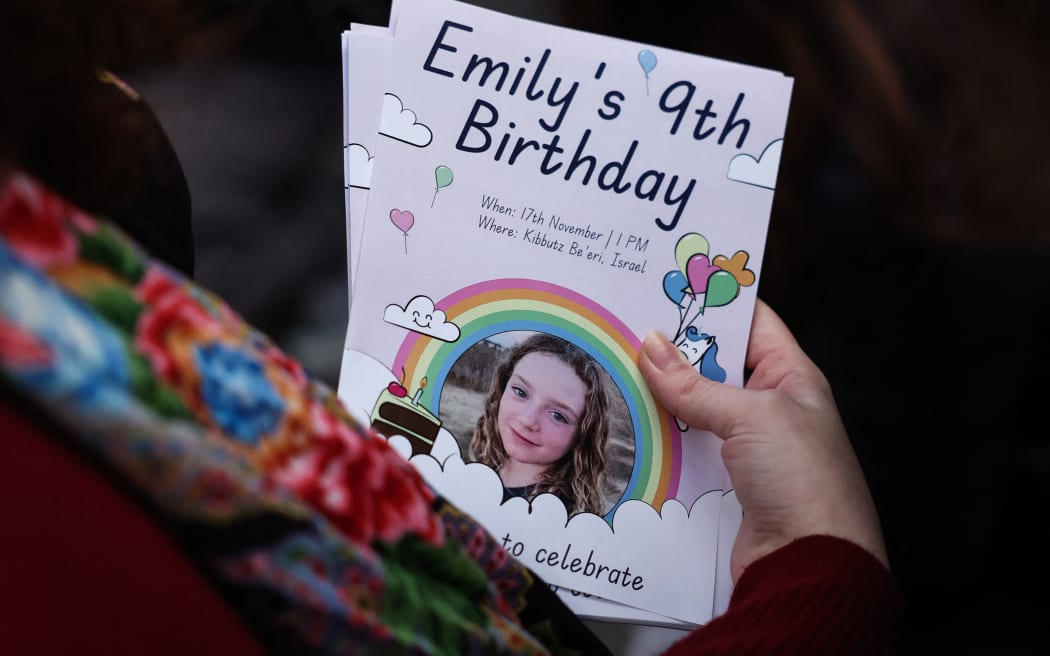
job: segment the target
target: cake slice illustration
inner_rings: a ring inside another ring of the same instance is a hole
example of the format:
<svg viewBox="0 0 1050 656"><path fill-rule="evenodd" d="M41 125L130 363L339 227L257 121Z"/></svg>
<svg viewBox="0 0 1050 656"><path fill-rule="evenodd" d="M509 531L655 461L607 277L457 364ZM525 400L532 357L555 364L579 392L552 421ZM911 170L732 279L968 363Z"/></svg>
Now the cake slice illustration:
<svg viewBox="0 0 1050 656"><path fill-rule="evenodd" d="M414 396L410 399L404 386L398 382L392 382L381 392L374 406L370 416L372 428L386 436L403 435L408 439L412 447L412 455L431 452L435 440L441 426L441 420L418 402L427 383L425 376Z"/></svg>

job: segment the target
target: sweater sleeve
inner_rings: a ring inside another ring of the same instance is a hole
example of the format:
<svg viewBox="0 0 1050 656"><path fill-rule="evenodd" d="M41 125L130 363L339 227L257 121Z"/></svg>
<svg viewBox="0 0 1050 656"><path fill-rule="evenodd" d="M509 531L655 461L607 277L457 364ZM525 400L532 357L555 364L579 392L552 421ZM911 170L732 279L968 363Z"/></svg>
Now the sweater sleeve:
<svg viewBox="0 0 1050 656"><path fill-rule="evenodd" d="M0 497L4 503L5 529L12 529L0 542L0 561L5 565L0 577L0 654L33 654L42 656L82 653L164 656L263 656L266 652L240 617L154 520L119 487L74 452L58 442L59 428L30 411L28 402L7 396L8 390L0 384Z"/></svg>
<svg viewBox="0 0 1050 656"><path fill-rule="evenodd" d="M859 655L888 653L893 641L903 602L890 573L868 552L848 540L828 536L809 536L795 541L760 559L747 568L737 583L727 612L673 644L663 656L718 654L840 654Z"/></svg>

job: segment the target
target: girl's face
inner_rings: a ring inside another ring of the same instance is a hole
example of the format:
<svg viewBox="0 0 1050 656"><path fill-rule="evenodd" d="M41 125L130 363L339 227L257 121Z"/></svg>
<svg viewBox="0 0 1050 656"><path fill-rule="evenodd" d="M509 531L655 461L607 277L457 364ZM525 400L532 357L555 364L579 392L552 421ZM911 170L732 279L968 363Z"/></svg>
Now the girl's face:
<svg viewBox="0 0 1050 656"><path fill-rule="evenodd" d="M545 467L558 461L572 446L577 433L588 390L586 385L570 366L554 355L541 352L532 352L518 360L501 398L497 420L501 439L509 460L526 465Z"/></svg>

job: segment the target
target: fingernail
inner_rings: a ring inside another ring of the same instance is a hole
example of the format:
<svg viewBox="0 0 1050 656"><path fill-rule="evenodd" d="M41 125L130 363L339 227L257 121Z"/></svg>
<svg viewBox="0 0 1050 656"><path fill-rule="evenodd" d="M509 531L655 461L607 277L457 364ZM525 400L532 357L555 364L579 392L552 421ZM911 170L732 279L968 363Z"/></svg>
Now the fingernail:
<svg viewBox="0 0 1050 656"><path fill-rule="evenodd" d="M656 331L651 331L646 335L643 346L650 361L660 370L665 370L669 367L678 362L685 361L685 357L678 348L673 345L667 337Z"/></svg>

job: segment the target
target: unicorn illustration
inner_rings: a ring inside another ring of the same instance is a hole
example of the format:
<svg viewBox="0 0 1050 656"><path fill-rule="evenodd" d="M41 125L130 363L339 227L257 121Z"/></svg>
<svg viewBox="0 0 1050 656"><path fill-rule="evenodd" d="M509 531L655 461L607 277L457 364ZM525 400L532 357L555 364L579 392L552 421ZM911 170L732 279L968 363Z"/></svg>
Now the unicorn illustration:
<svg viewBox="0 0 1050 656"><path fill-rule="evenodd" d="M701 332L695 326L690 326L686 331L684 336L676 345L694 367L698 367L701 375L718 382L726 382L726 372L717 362L717 356L718 348L715 337Z"/></svg>

